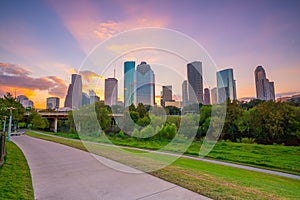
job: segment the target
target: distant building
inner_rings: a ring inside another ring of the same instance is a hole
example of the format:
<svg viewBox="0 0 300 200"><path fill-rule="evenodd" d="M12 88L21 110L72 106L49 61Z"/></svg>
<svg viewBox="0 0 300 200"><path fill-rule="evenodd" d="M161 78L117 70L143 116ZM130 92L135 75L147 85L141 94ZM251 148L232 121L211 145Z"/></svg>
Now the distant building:
<svg viewBox="0 0 300 200"><path fill-rule="evenodd" d="M60 100L58 97L48 97L46 100L46 109L57 109L59 108Z"/></svg>
<svg viewBox="0 0 300 200"><path fill-rule="evenodd" d="M203 86L202 67L202 62L198 61L194 61L194 62L187 64L188 90L188 97L189 102L194 103L203 103Z"/></svg>
<svg viewBox="0 0 300 200"><path fill-rule="evenodd" d="M210 99L210 92L209 88L205 88L204 91L204 105L210 105L211 104Z"/></svg>
<svg viewBox="0 0 300 200"><path fill-rule="evenodd" d="M155 78L154 73L151 68L150 65L145 62L140 62L142 63L138 65L136 71L136 104L141 103L143 103L145 105L154 105L155 103Z"/></svg>
<svg viewBox="0 0 300 200"><path fill-rule="evenodd" d="M88 103L93 104L96 102L99 102L100 101L100 97L96 95L95 91L93 90L89 90L89 98L90 102Z"/></svg>
<svg viewBox="0 0 300 200"><path fill-rule="evenodd" d="M165 102L165 107L169 106L173 106L179 108L183 107L182 106L182 102L180 101L169 101Z"/></svg>
<svg viewBox="0 0 300 200"><path fill-rule="evenodd" d="M255 73L255 75L256 95L257 99L266 100L271 100L275 101L275 95L274 82L270 82L266 77L266 75L265 71L262 66L258 66L255 70L254 75Z"/></svg>
<svg viewBox="0 0 300 200"><path fill-rule="evenodd" d="M81 75L77 74L72 74L71 80L71 84L69 86L66 97L64 107L69 107L73 109L78 109L81 107L82 103L82 80Z"/></svg>
<svg viewBox="0 0 300 200"><path fill-rule="evenodd" d="M162 106L165 106L165 102L168 102L173 101L172 98L172 86L170 85L166 86L162 86L162 90L161 103Z"/></svg>
<svg viewBox="0 0 300 200"><path fill-rule="evenodd" d="M218 100L217 88L216 87L212 89L211 90L211 104L215 105L216 104L218 103L217 98Z"/></svg>
<svg viewBox="0 0 300 200"><path fill-rule="evenodd" d="M106 79L105 80L105 104L110 106L115 105L117 105L118 91L118 80L114 78L108 78Z"/></svg>
<svg viewBox="0 0 300 200"><path fill-rule="evenodd" d="M236 99L236 85L233 74L233 69L229 68L231 69L227 69L220 71L217 72L217 79L218 97L218 103L220 104L226 102L227 99L234 100Z"/></svg>
<svg viewBox="0 0 300 200"><path fill-rule="evenodd" d="M127 107L134 103L135 101L135 80L135 62L133 61L127 61L125 62L124 63L124 106Z"/></svg>
<svg viewBox="0 0 300 200"><path fill-rule="evenodd" d="M188 103L188 93L187 80L184 80L182 84L182 105L183 107L187 105Z"/></svg>
<svg viewBox="0 0 300 200"><path fill-rule="evenodd" d="M21 95L17 97L17 99L22 105L25 109L32 109L34 106L33 100L32 102L29 98L28 100L28 97L24 95Z"/></svg>
<svg viewBox="0 0 300 200"><path fill-rule="evenodd" d="M83 92L82 95L82 105L86 105L90 104L90 99L89 95Z"/></svg>

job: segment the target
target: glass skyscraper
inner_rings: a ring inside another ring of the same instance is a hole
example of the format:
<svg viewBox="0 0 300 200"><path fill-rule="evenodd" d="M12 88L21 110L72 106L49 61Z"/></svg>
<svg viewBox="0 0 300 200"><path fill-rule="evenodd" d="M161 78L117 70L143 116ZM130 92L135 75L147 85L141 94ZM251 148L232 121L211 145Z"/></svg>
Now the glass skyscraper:
<svg viewBox="0 0 300 200"><path fill-rule="evenodd" d="M142 63L138 65L136 71L136 104L141 103L143 103L145 105L154 105L155 101L155 80L154 73L149 65L145 62L140 62Z"/></svg>
<svg viewBox="0 0 300 200"><path fill-rule="evenodd" d="M67 107L69 107L73 109L79 109L82 105L82 80L81 75L77 74L72 74L71 80L71 84L69 86L64 106Z"/></svg>
<svg viewBox="0 0 300 200"><path fill-rule="evenodd" d="M220 71L217 72L217 79L218 97L218 103L220 104L226 102L227 99L235 100L236 98L236 84L233 75L233 69L229 68L231 69L227 69Z"/></svg>
<svg viewBox="0 0 300 200"><path fill-rule="evenodd" d="M265 71L262 66L258 66L255 70L254 74L255 74L256 93L256 95L257 99L266 100L271 100L275 101L275 95L274 82L270 82L266 77L266 75Z"/></svg>
<svg viewBox="0 0 300 200"><path fill-rule="evenodd" d="M108 78L106 79L105 80L105 104L110 106L115 105L117 105L118 91L118 80L114 78Z"/></svg>
<svg viewBox="0 0 300 200"><path fill-rule="evenodd" d="M198 61L194 61L194 62L187 64L188 89L188 93L189 99L187 100L191 103L203 103L203 86L202 67L202 62Z"/></svg>
<svg viewBox="0 0 300 200"><path fill-rule="evenodd" d="M182 107L186 106L188 103L188 93L187 84L187 80L184 80L182 84Z"/></svg>
<svg viewBox="0 0 300 200"><path fill-rule="evenodd" d="M127 61L125 62L124 63L124 106L127 107L134 103L134 96L135 90L134 92L135 86L135 62L133 61Z"/></svg>

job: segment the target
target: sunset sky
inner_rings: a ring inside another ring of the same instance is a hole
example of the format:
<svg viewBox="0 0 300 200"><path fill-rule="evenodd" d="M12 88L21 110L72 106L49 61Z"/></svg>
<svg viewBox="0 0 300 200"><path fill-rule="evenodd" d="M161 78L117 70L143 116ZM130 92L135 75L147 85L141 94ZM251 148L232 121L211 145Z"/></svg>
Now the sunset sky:
<svg viewBox="0 0 300 200"><path fill-rule="evenodd" d="M71 74L77 70L90 51L101 42L121 32L137 28L148 27L158 27L172 29L184 33L195 40L204 47L216 64L218 69L233 68L236 81L238 98L255 96L254 71L257 65L261 65L265 68L268 78L275 83L275 91L277 97L300 92L300 1L262 1L208 1L204 0L186 1L101 1L91 0L61 1L49 0L33 1L1 0L0 5L0 96L8 92L26 95L35 102L35 107L44 108L46 97L51 96L57 96L61 98L61 105L63 105ZM172 76L156 69L155 74L166 83L173 84ZM84 80L88 83L92 78L97 76L96 71L85 71ZM118 75L122 73L123 66L116 66ZM174 87L179 96L181 83ZM103 100L103 88L99 88L98 93ZM182 64L184 71L187 65ZM151 57L147 62L151 64ZM119 93L120 99L124 95Z"/></svg>

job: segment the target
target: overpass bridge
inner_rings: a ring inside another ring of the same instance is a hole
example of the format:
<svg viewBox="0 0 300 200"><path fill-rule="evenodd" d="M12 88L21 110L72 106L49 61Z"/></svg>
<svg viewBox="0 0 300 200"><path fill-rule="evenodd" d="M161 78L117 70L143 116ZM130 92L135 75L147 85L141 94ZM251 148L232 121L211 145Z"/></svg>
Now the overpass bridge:
<svg viewBox="0 0 300 200"><path fill-rule="evenodd" d="M50 129L52 126L52 130L56 133L58 128L58 119L67 119L68 117L68 112L64 111L57 111L53 112L38 112L41 116L47 118L49 120L50 124ZM121 114L115 113L111 115L113 117L112 126L115 126L116 124L114 118L122 117L125 115ZM30 113L28 112L24 114L26 115L24 116L29 116Z"/></svg>

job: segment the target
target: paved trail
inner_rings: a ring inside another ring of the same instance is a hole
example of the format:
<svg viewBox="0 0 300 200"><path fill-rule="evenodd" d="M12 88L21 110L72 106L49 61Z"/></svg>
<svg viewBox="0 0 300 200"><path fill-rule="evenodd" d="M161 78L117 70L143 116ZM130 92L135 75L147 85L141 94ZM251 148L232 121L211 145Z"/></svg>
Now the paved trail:
<svg viewBox="0 0 300 200"><path fill-rule="evenodd" d="M27 136L12 137L12 141L16 143L22 150L28 162L31 172L35 197L35 199L40 200L46 199L49 200L53 199L57 200L70 199L74 200L87 199L91 200L95 199L108 200L124 200L141 199L145 200L158 199L170 200L183 199L209 199L193 192L145 173L139 174L132 174L117 171L106 166L97 161L93 156L86 152L63 145ZM114 162L117 166L122 164ZM127 166L122 166L128 168Z"/></svg>
<svg viewBox="0 0 300 200"><path fill-rule="evenodd" d="M120 148L127 149L140 150L138 151L150 152L178 157L179 156L185 158L207 162L222 165L238 168L244 169L252 171L261 172L285 177L290 178L296 179L300 180L300 176L298 175L291 174L277 171L259 168L243 165L220 161L203 158L199 157L184 155L179 155L175 153L162 152L154 150L150 150L133 147L119 146L117 145L103 144L101 145L112 146L117 146ZM45 135L53 137L62 138L68 140L79 141L79 140L68 138L42 133L37 131L32 131L38 134ZM90 143L100 144L102 143L91 142Z"/></svg>

